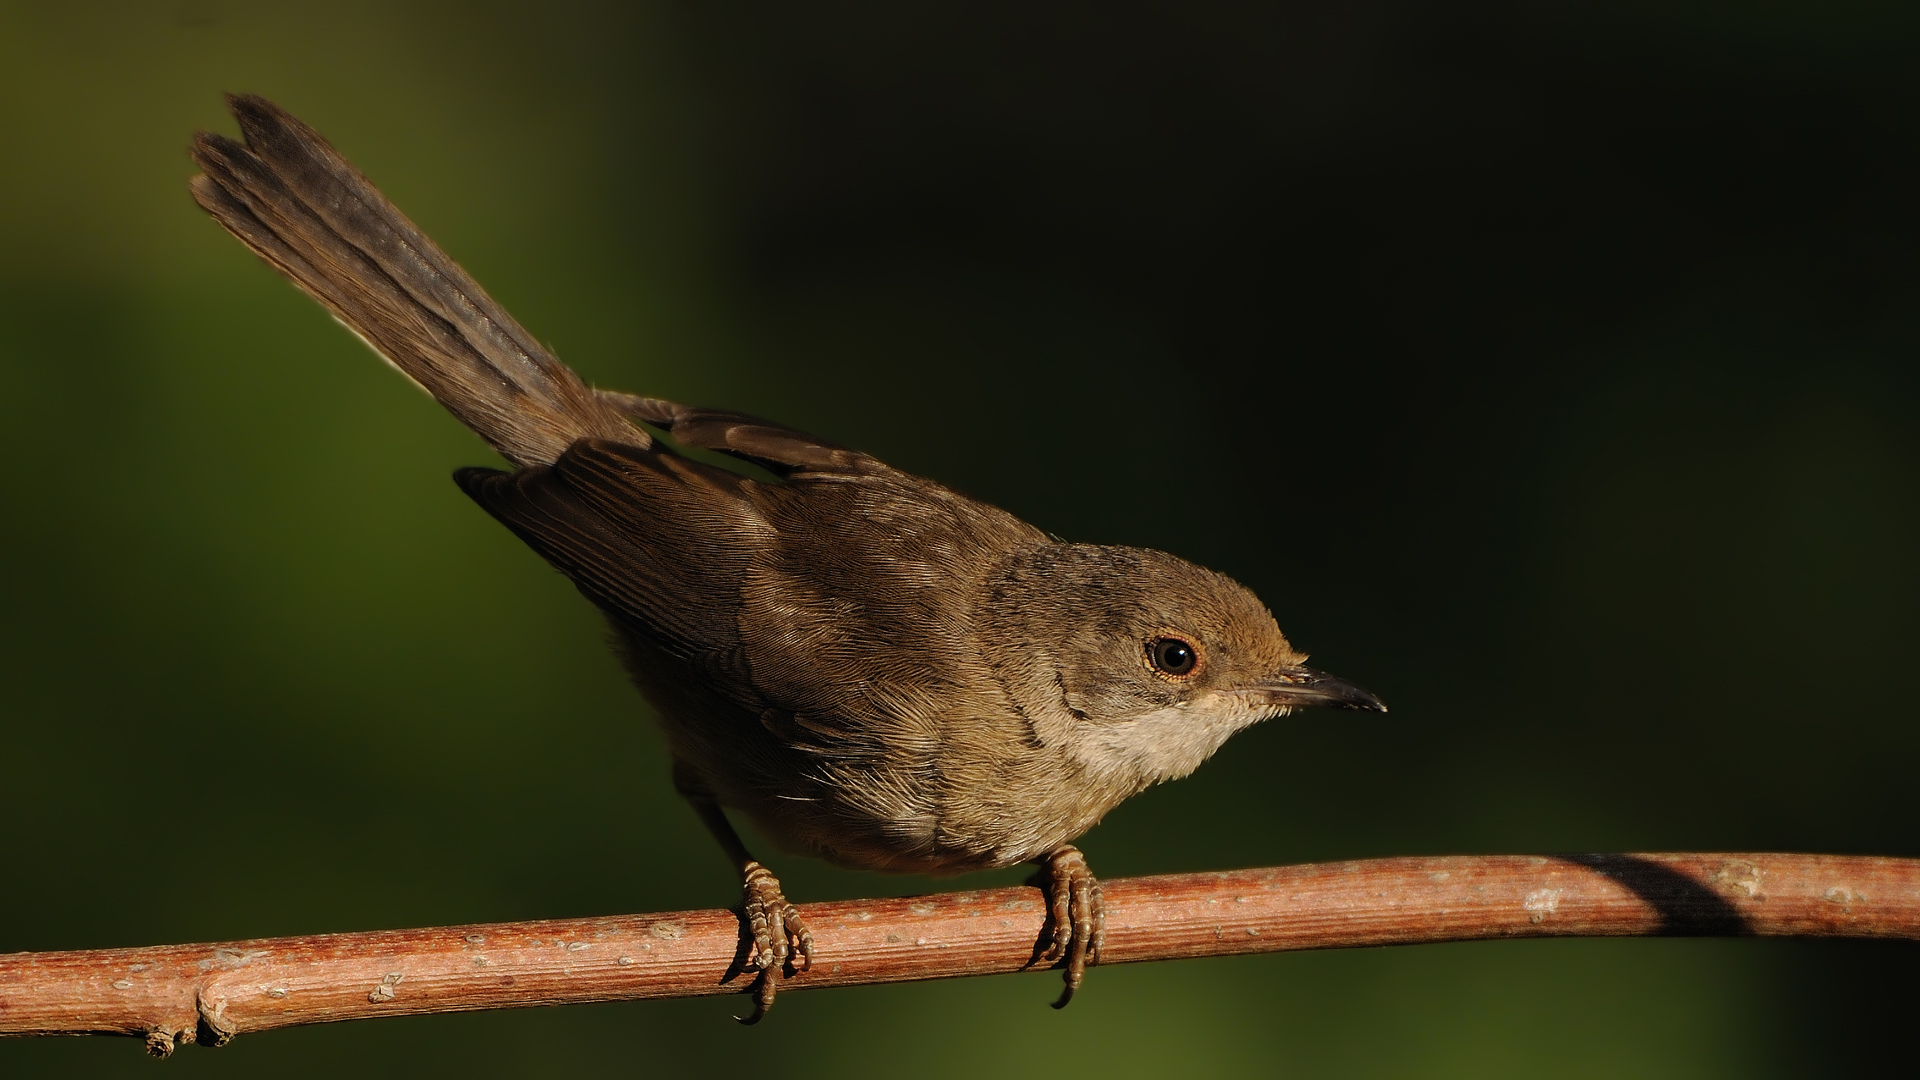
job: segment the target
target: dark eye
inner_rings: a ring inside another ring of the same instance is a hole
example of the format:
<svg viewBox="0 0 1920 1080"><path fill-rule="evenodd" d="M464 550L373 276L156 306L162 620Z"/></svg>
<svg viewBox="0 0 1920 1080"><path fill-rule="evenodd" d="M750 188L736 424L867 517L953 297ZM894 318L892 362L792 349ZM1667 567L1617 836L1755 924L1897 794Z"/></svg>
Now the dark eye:
<svg viewBox="0 0 1920 1080"><path fill-rule="evenodd" d="M1149 659L1157 671L1168 676L1183 677L1193 673L1198 663L1198 655L1191 643L1176 637L1160 637L1148 642Z"/></svg>

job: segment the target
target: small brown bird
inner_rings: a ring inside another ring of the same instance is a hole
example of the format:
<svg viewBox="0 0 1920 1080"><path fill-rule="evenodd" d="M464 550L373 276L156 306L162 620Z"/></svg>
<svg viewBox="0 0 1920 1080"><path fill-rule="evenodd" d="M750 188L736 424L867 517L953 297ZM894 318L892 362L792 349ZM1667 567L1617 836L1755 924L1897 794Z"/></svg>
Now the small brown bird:
<svg viewBox="0 0 1920 1080"><path fill-rule="evenodd" d="M472 467L455 474L464 491L567 576L605 613L632 679L656 710L674 761L673 779L741 873L758 1021L772 1003L779 978L811 964L813 940L772 874L749 853L721 808L742 812L777 843L851 868L941 874L1037 862L1050 916L1035 961L1065 965L1064 1006L1101 950L1103 916L1098 885L1074 841L1129 795L1191 772L1239 729L1311 704L1385 711L1373 695L1307 667L1258 598L1228 578L1154 550L1062 543L1013 516L841 446L751 416L589 388L541 346L311 128L259 96L230 97L245 143L203 132L193 142L193 197L225 228L297 285L515 465L512 473ZM773 482L688 459L646 429L768 469Z"/></svg>

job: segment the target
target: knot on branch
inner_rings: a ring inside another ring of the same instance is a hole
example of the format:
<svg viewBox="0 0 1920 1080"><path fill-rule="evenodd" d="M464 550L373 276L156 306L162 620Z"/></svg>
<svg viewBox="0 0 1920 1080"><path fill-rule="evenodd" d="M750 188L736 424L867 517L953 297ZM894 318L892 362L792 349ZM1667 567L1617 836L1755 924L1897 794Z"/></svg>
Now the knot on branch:
<svg viewBox="0 0 1920 1080"><path fill-rule="evenodd" d="M171 1055L175 1048L176 1043L174 1034L158 1027L148 1029L145 1038L145 1050L151 1056L157 1058L165 1058Z"/></svg>
<svg viewBox="0 0 1920 1080"><path fill-rule="evenodd" d="M223 1015L228 1004L224 997L212 1003L202 990L196 997L196 1006L198 1017L196 1040L200 1045L214 1047L223 1046L231 1042L237 1032L225 1019Z"/></svg>

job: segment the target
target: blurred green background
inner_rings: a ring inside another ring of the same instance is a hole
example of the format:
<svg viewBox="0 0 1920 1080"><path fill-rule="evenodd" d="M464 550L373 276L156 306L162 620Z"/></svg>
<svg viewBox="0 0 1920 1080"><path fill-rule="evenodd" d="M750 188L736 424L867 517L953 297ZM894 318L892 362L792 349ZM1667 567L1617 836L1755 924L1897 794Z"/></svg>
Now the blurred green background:
<svg viewBox="0 0 1920 1080"><path fill-rule="evenodd" d="M1897 4L1126 3L245 4L224 0L112 4L0 1L0 445L9 463L0 563L0 952L719 906L736 899L723 859L670 791L660 742L585 601L447 480L490 453L192 207L184 147L195 128L230 131L221 91L263 92L318 127L561 355L595 383L766 414L935 477L1073 539L1164 547L1244 580L1318 663L1382 694L1389 717L1312 712L1241 735L1196 776L1125 804L1084 842L1104 876L1420 853L1765 848L1920 855L1914 703L1920 324L1920 8ZM1070 1011L1052 1013L1053 974L786 995L766 1025L739 1030L728 998L360 1022L258 1035L151 1064L132 1040L0 1040L0 1075L317 1075L430 1068L468 1075L992 1075L1775 1076L1841 1075L1910 1049L1920 951L1863 942L1629 940L1510 942L1102 968ZM791 857L775 865L801 901L952 886L842 872Z"/></svg>

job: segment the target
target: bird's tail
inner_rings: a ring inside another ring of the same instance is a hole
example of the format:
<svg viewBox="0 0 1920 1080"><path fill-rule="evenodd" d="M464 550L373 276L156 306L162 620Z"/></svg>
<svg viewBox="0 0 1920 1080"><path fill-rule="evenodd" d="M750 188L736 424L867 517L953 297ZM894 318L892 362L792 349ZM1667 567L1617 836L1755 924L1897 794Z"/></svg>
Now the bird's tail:
<svg viewBox="0 0 1920 1080"><path fill-rule="evenodd" d="M645 430L632 426L545 349L315 131L267 100L240 94L227 99L244 135L244 144L205 131L196 136L190 154L204 172L190 181L194 197L222 226L328 309L371 347L516 465L549 464L583 436L648 445Z"/></svg>

